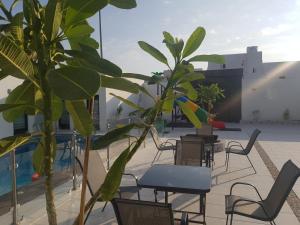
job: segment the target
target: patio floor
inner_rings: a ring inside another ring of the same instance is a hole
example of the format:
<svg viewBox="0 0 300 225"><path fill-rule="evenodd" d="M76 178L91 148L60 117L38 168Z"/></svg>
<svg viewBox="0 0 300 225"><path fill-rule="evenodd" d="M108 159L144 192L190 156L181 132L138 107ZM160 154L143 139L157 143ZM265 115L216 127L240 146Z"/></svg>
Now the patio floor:
<svg viewBox="0 0 300 225"><path fill-rule="evenodd" d="M229 171L225 172L224 161L225 163L225 152L215 153L215 164L213 172L213 186L210 193L207 196L207 225L221 225L226 223L226 216L224 212L224 195L229 193L230 185L237 181L248 182L255 185L261 193L264 198L267 195L274 181L273 177L256 148L254 148L249 155L257 171L254 176L246 157L232 155L230 159L230 164ZM284 162L291 158L300 167L300 126L295 124L230 124L233 126L242 128L242 132L218 131L213 132L221 139L226 140L236 140L241 141L245 146L253 129L256 128L263 130L258 139L258 143L279 171ZM72 182L70 181L56 188L56 202L59 224L68 225L72 223L78 212L80 196L80 187L75 191L70 191L72 188ZM19 207L19 215L23 217L22 224L46 225L47 221L44 196L39 197ZM126 167L126 171L141 177L150 166L156 152L152 139L148 138L146 141L146 147L142 147ZM116 224L114 213L110 204L107 207L104 212L101 213L102 203L97 203L86 224L94 225L107 224ZM275 221L277 225L299 225L299 199L295 199L295 203L292 210L289 204L285 203L283 208ZM182 194L170 194L169 198L174 208L194 211L198 211L199 203L199 196ZM233 224L239 225L269 224L243 217L235 216ZM164 135L164 138L179 138L179 136L189 133L194 133L194 129L186 128L181 128ZM255 193L244 187L236 188L236 194L255 199L256 197ZM165 163L169 164L173 163L173 153L164 152L157 163ZM142 189L141 198L144 200L154 200L153 190ZM8 213L0 217L0 221L1 225L11 224L11 215ZM297 196L300 196L300 181L298 180L293 190ZM159 199L164 200L163 194L159 194Z"/></svg>

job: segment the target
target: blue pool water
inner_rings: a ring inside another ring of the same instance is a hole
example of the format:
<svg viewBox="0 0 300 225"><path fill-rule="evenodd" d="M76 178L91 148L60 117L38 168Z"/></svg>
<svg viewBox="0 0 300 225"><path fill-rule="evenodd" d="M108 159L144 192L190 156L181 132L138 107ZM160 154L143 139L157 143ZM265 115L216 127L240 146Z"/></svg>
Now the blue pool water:
<svg viewBox="0 0 300 225"><path fill-rule="evenodd" d="M37 147L37 142L30 142L16 149L16 159L17 167L16 171L17 179L17 187L23 186L32 182L32 176L35 172L32 165L32 158L33 150ZM11 172L10 168L11 162L10 153L0 158L0 196L11 191ZM56 154L56 158L54 162L54 171L61 171L71 166L71 159L69 150L64 151L64 147L57 150ZM62 143L62 145L67 142L66 138L71 138L67 136L65 137L57 137L57 143Z"/></svg>

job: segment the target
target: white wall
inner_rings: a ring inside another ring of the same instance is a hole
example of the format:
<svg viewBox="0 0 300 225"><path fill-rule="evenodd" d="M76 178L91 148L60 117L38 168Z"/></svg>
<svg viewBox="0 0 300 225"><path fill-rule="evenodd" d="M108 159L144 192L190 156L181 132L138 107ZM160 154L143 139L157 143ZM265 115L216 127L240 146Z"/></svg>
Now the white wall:
<svg viewBox="0 0 300 225"><path fill-rule="evenodd" d="M6 98L8 94L8 90L11 89L11 90L13 89L20 84L21 84L21 80L10 76L11 77L4 78L4 79L0 81L0 102L1 104L5 103L5 98ZM13 124L5 121L2 116L2 113L0 113L0 138L1 138L13 135Z"/></svg>
<svg viewBox="0 0 300 225"><path fill-rule="evenodd" d="M254 120L253 110L259 110L259 121L280 121L284 120L283 114L288 109L290 117L290 120L300 120L300 104L298 104L298 99L300 95L300 90L299 86L300 82L300 62L287 62L283 63L263 63L263 73L259 76L249 77L244 77L242 84L243 85L242 102L242 120Z"/></svg>

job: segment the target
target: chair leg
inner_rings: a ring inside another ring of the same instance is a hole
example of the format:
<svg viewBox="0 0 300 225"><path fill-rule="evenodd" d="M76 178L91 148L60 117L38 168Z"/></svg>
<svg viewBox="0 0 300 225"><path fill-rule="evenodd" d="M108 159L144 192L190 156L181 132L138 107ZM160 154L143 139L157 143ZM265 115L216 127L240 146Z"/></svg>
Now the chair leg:
<svg viewBox="0 0 300 225"><path fill-rule="evenodd" d="M231 216L230 225L232 225L233 221L233 214L231 214Z"/></svg>
<svg viewBox="0 0 300 225"><path fill-rule="evenodd" d="M101 211L104 212L104 211L106 207L108 202L105 202L105 204L102 209Z"/></svg>
<svg viewBox="0 0 300 225"><path fill-rule="evenodd" d="M162 151L160 151L160 154L158 155L157 162L159 160L162 154Z"/></svg>
<svg viewBox="0 0 300 225"><path fill-rule="evenodd" d="M156 160L156 158L160 152L159 150L158 150L151 164L152 166L153 164Z"/></svg>
<svg viewBox="0 0 300 225"><path fill-rule="evenodd" d="M93 204L89 211L88 212L88 213L85 218L84 223L85 224L94 206L94 204ZM106 206L107 202L106 203L104 207ZM103 209L102 208L102 210L103 210Z"/></svg>
<svg viewBox="0 0 300 225"><path fill-rule="evenodd" d="M229 214L227 214L226 221L226 225L228 225L228 222Z"/></svg>
<svg viewBox="0 0 300 225"><path fill-rule="evenodd" d="M141 200L140 196L140 192L139 189L137 193L138 197L138 200Z"/></svg>
<svg viewBox="0 0 300 225"><path fill-rule="evenodd" d="M270 221L270 224L272 225L276 225L275 221L273 220L274 221Z"/></svg>
<svg viewBox="0 0 300 225"><path fill-rule="evenodd" d="M255 174L257 173L248 155L246 155L248 160L250 163L254 171L254 175Z"/></svg>
<svg viewBox="0 0 300 225"><path fill-rule="evenodd" d="M228 171L229 159L229 155L230 157L229 153L226 153L226 171Z"/></svg>

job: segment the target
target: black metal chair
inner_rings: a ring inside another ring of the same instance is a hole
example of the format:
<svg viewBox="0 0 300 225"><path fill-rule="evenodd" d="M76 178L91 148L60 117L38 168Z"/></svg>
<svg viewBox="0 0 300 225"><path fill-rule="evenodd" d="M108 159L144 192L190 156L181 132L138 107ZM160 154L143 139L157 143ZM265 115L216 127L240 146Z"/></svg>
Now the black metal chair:
<svg viewBox="0 0 300 225"><path fill-rule="evenodd" d="M112 199L112 203L115 213L117 219L118 225L188 225L188 215L184 212L180 221L174 220L171 204L158 203L154 202L143 201L124 199Z"/></svg>
<svg viewBox="0 0 300 225"><path fill-rule="evenodd" d="M237 182L232 185L230 190L230 194L225 196L225 212L227 215L226 225L228 224L229 215L231 215L230 224L231 225L233 220L233 214L235 214L259 220L264 221L268 221L272 225L276 225L274 219L276 218L293 187L295 183L300 175L300 168L295 165L290 159L284 164L275 181L266 199L263 199L257 189L257 188L252 185L247 183ZM256 192L259 198L258 201L245 198L238 196L232 195L233 188L237 185L246 185L252 187Z"/></svg>
<svg viewBox="0 0 300 225"><path fill-rule="evenodd" d="M168 139L162 142L157 131L155 127L153 126L151 126L150 131L150 133L157 149L157 152L152 162L152 164L159 159L163 151L173 151L174 156L175 155L176 145L169 141L176 141L176 139Z"/></svg>
<svg viewBox="0 0 300 225"><path fill-rule="evenodd" d="M94 150L96 151L90 151L90 153L87 178L87 184L91 195L93 196L103 183L107 174L107 172L105 168L100 155L98 151ZM133 178L135 182L135 185L127 186L120 186L118 192L118 196L121 198L130 198L134 195L137 194L138 199L140 200L140 189L137 185L138 180L137 179L133 174L125 173L122 174ZM82 154L78 156L75 158L83 172L84 159L84 155ZM91 207L85 219L84 223L85 223L89 216L93 208L94 207ZM107 202L106 202L102 210L103 212L107 204ZM99 202L103 202L103 201L100 197L98 200Z"/></svg>
<svg viewBox="0 0 300 225"><path fill-rule="evenodd" d="M205 157L204 146L204 140L196 136L181 136L181 142L177 141L176 143L177 147L175 155L175 165L179 165L202 166L204 161L207 164Z"/></svg>
<svg viewBox="0 0 300 225"><path fill-rule="evenodd" d="M243 155L246 156L252 167L256 175L256 171L248 155L253 147L254 144L258 136L261 132L260 130L256 129L252 132L252 134L246 147L244 148L241 144L241 143L236 141L232 141L228 142L226 149L225 147L226 155L226 159L225 163L226 167L226 171L228 170L229 160L230 153L231 154Z"/></svg>

